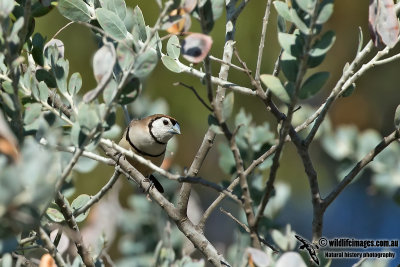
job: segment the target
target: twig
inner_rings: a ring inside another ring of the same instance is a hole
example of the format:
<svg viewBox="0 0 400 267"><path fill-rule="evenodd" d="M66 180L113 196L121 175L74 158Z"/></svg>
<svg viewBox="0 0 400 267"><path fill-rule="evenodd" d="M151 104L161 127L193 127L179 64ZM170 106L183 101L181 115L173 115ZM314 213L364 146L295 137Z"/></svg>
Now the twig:
<svg viewBox="0 0 400 267"><path fill-rule="evenodd" d="M400 54L396 54L396 55L383 59L379 60L375 62L375 65L380 65L389 63L396 60L400 59Z"/></svg>
<svg viewBox="0 0 400 267"><path fill-rule="evenodd" d="M201 97L197 92L195 88L192 86L186 85L185 83L181 82L176 82L172 84L175 86L176 86L180 85L191 90L195 95L197 98L203 105L204 106L211 112L213 112L213 110Z"/></svg>
<svg viewBox="0 0 400 267"><path fill-rule="evenodd" d="M351 183L358 173L368 164L381 152L389 145L394 141L400 138L400 134L397 129L388 136L384 137L382 141L373 149L362 159L360 160L335 188L323 201L322 205L324 210L330 205L333 201L348 184Z"/></svg>
<svg viewBox="0 0 400 267"><path fill-rule="evenodd" d="M373 42L370 40L367 45L363 48L350 65L346 72L343 74L326 100L318 109L315 113L311 116L302 124L296 127L296 131L306 128L310 124L315 120L315 122L310 132L304 141L305 145L309 145L313 139L317 131L324 120L327 113L329 109L335 100L338 96L342 87L354 71L355 69L368 54L372 50L373 46Z"/></svg>
<svg viewBox="0 0 400 267"><path fill-rule="evenodd" d="M203 215L198 224L199 229L203 230L206 222L210 215L225 197L227 195L225 195L221 193L206 210ZM237 178L228 186L227 190L228 190L232 191L239 183L239 178Z"/></svg>
<svg viewBox="0 0 400 267"><path fill-rule="evenodd" d="M226 89L229 89L238 93L244 94L247 95L255 96L258 94L257 93L249 88L237 85L237 84L230 82L225 79L212 76L211 75L210 79L212 83L217 85ZM207 74L191 67L187 66L181 62L177 62L177 63L182 71L182 72L190 74L201 79L203 79L206 75ZM227 66L230 67L227 65L222 65L221 68L222 69ZM226 58L222 60L226 61Z"/></svg>
<svg viewBox="0 0 400 267"><path fill-rule="evenodd" d="M221 207L220 206L220 211L227 215L229 217L233 220L240 226L248 233L251 233L250 229L248 226L241 222L229 212L228 212ZM262 237L259 234L258 236L259 240L264 244L270 248L275 252L279 252L279 250L277 249Z"/></svg>
<svg viewBox="0 0 400 267"><path fill-rule="evenodd" d="M352 267L360 267L364 261L366 261L367 258L363 258L359 260L359 261L352 265Z"/></svg>
<svg viewBox="0 0 400 267"><path fill-rule="evenodd" d="M122 108L124 113L124 117L125 125L128 126L131 120L129 112L127 108L127 105L122 105Z"/></svg>
<svg viewBox="0 0 400 267"><path fill-rule="evenodd" d="M248 185L247 178L244 172L243 161L241 157L239 149L236 143L235 136L236 130L232 135L222 115L222 106L226 91L226 88L222 86L218 86L213 104L215 117L216 117L223 132L230 145L230 148L234 156L237 173L239 177L239 182L242 192L243 208L249 225L252 225L254 220L254 213L252 207L252 200ZM238 8L235 7L236 1L226 1L226 7L227 17L226 24L225 45L222 60L229 63L231 62L234 48L234 40L236 28L236 20L248 1L243 0ZM227 80L230 67L229 65L222 65L219 74L219 79L225 81ZM261 247L258 237L254 228L250 228L250 236L252 241L252 245L257 248Z"/></svg>
<svg viewBox="0 0 400 267"><path fill-rule="evenodd" d="M94 264L93 259L90 254L86 247L84 246L81 233L80 234L79 228L74 217L71 209L68 204L65 200L63 195L58 191L55 196L55 201L64 217L69 227L74 231L75 235L74 242L76 246L78 253L81 257L85 265L88 266L94 267Z"/></svg>
<svg viewBox="0 0 400 267"><path fill-rule="evenodd" d="M213 145L216 134L209 128L205 134L202 142L196 154L188 171L187 176L197 176L206 156ZM183 184L180 190L177 206L178 209L181 214L187 214L187 208L191 190L191 184L187 183L183 183Z"/></svg>
<svg viewBox="0 0 400 267"><path fill-rule="evenodd" d="M88 158L105 164L110 166L114 166L116 164L115 163L112 159L101 156L93 152L87 151L83 151L81 156L87 157ZM76 147L70 146L66 147L62 146L57 145L59 146L51 147L59 151L67 152L71 153L75 153L76 149ZM39 143L45 146L47 146L49 147L47 140L46 140L42 138Z"/></svg>
<svg viewBox="0 0 400 267"><path fill-rule="evenodd" d="M57 250L57 249L52 242L50 238L47 234L44 229L40 227L39 230L39 234L40 238L43 242L44 243L44 247L47 249L54 259L58 267L62 267L66 266L66 265L62 257L58 251Z"/></svg>
<svg viewBox="0 0 400 267"><path fill-rule="evenodd" d="M74 21L71 21L69 22L57 31L50 40L52 40L56 38L58 34L59 34L68 27L74 23Z"/></svg>
<svg viewBox="0 0 400 267"><path fill-rule="evenodd" d="M32 235L26 238L20 240L19 245L22 246L28 243L35 241L37 239L38 239L37 233L35 231Z"/></svg>
<svg viewBox="0 0 400 267"><path fill-rule="evenodd" d="M219 63L227 65L233 68L243 72L246 72L246 70L232 63L228 62L226 62L218 58L211 55L209 57L210 59Z"/></svg>
<svg viewBox="0 0 400 267"><path fill-rule="evenodd" d="M120 175L120 171L115 170L113 174L109 180L100 190L97 194L91 197L91 198L85 205L78 209L73 211L73 216L76 217L84 213L88 210L104 196L112 187L118 179Z"/></svg>
<svg viewBox="0 0 400 267"><path fill-rule="evenodd" d="M184 182L196 184L200 184L211 188L219 192L221 192L228 196L240 205L242 205L242 203L240 199L235 195L233 194L231 190L225 188L215 183L202 179L198 177L182 177L177 180L180 182Z"/></svg>
<svg viewBox="0 0 400 267"><path fill-rule="evenodd" d="M248 233L250 233L250 228L245 224L241 222L234 216L229 212L228 212L221 207L220 206L220 211L222 212L233 220L240 226Z"/></svg>
<svg viewBox="0 0 400 267"><path fill-rule="evenodd" d="M263 20L261 35L260 40L258 53L257 60L256 71L255 76L255 80L258 81L260 80L260 72L262 60L263 51L265 43L265 38L268 24L270 12L270 8L272 0L268 0L266 7L265 14Z"/></svg>
<svg viewBox="0 0 400 267"><path fill-rule="evenodd" d="M60 178L58 180L55 187L56 188L56 192L60 190L63 184L67 178L70 173L77 162L79 158L82 154L83 153L83 149L79 148L76 148L75 152L72 157L68 164L64 169L62 173Z"/></svg>

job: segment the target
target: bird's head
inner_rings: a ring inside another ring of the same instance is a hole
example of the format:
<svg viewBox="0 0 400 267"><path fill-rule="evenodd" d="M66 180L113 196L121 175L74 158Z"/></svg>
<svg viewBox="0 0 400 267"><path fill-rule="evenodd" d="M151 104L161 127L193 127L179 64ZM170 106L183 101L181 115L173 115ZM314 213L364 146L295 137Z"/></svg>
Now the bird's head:
<svg viewBox="0 0 400 267"><path fill-rule="evenodd" d="M165 115L154 115L154 117L151 121L149 125L149 128L150 132L156 139L157 140L161 142L166 143L176 134L180 134L180 126L178 122L173 118Z"/></svg>

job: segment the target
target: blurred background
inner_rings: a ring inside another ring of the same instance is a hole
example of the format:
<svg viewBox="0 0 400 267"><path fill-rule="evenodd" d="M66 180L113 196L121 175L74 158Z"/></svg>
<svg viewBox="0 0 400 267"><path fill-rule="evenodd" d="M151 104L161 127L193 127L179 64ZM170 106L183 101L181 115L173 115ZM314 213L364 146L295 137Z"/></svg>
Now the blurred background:
<svg viewBox="0 0 400 267"><path fill-rule="evenodd" d="M371 188L371 174L365 171L359 180L348 187L328 209L325 215L323 235L329 238L338 237L352 237L362 239L400 239L400 228L398 224L400 217L400 208L392 199L391 194L385 194ZM148 101L149 105L154 104L154 110L168 110L168 114L176 118L181 125L182 133L175 141L177 146L171 163L182 168L189 167L208 127L207 118L209 113L188 89L180 86L173 86L174 82L180 81L192 86L206 99L206 90L199 80L186 74L176 74L167 70L161 63L144 83L143 96L129 108L132 114L137 114L139 102ZM393 118L396 107L400 103L399 85L400 79L398 61L386 65L378 66L359 79L354 93L350 97L338 99L329 114L333 129L346 124L354 125L360 131L371 128L377 130L383 137L393 131ZM318 108L340 77L345 63L353 60L357 49L359 26L364 34L364 44L370 39L368 29L368 1L335 1L334 14L325 26L324 30L334 30L336 34L336 41L319 70L329 71L331 74L327 84L320 93L307 103ZM306 238L311 239L312 208L309 190L309 185L300 160L292 144L286 144L277 178L278 182L285 182L291 189L291 194L287 203L276 218L276 226L281 227L290 224L293 230ZM89 30L81 25L73 24L61 32L58 36L65 44L65 57L70 61L70 73L77 72L81 73L83 81L82 94L96 86L91 65L92 57L97 48L95 40ZM255 70L262 21L267 1L251 1L238 19L236 33L236 45L241 57L250 69ZM312 157L318 173L322 196L326 195L337 182L336 170L337 164L321 147L317 140L312 147ZM210 218L206 227L206 235L215 243L227 244L233 241L233 233L237 227L230 219L216 210ZM81 193L92 194L96 193L112 174L113 168L99 164L89 175L76 175L77 195ZM280 48L276 36L276 11L272 6L265 47L261 73L271 73ZM272 130L276 129L276 121L266 110L260 101L254 98L235 94L235 112L243 106L247 113L251 113L257 124L269 120ZM206 159L200 173L203 178L217 182L230 179L218 166L219 153L217 147L219 142L225 142L224 137L218 136L215 145ZM36 30L49 39L63 26L68 23L55 9L49 14L36 20ZM217 22L210 34L213 39L212 55L218 58L222 57L225 27L224 15ZM153 25L158 15L158 7L154 1L140 1L126 0L127 5L131 7L138 5L142 10L147 24ZM195 190L199 195L200 205L204 208L215 199L217 195L196 185ZM248 78L244 73L231 69L229 76L229 81L251 88ZM122 186L120 200L125 206L127 196L135 190L135 186ZM350 260L335 260L331 266L348 266L356 261ZM200 26L196 20L192 20L191 32L200 32ZM212 71L214 76L218 75L220 64L212 62ZM400 250L396 249L397 259L388 264L395 267L400 261ZM122 112L119 112L118 121L121 128L125 128ZM117 249L111 248L111 256L117 258L119 253ZM236 209L233 204L227 203L227 208ZM181 186L173 183L177 190ZM235 58L234 63L239 64Z"/></svg>

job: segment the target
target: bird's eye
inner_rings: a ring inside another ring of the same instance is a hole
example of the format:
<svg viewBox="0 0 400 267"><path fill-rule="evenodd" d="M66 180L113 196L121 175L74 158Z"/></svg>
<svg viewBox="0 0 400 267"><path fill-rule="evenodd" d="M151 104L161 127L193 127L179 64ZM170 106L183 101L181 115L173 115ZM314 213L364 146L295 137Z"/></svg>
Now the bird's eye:
<svg viewBox="0 0 400 267"><path fill-rule="evenodd" d="M166 125L168 125L168 121L167 120L163 120L163 124Z"/></svg>

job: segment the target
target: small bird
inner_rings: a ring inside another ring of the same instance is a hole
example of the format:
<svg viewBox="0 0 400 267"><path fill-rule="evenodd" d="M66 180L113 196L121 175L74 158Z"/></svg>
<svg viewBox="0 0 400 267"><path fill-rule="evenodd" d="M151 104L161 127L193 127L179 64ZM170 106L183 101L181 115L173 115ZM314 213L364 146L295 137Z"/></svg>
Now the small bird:
<svg viewBox="0 0 400 267"><path fill-rule="evenodd" d="M176 134L180 134L180 127L178 122L173 118L169 116L161 114L155 114L139 120L132 120L124 133L119 145L127 150L131 150L136 153L149 160L157 166L161 166L164 159L165 154L168 141ZM133 166L153 183L157 190L163 193L163 189L160 183L151 175L153 171L148 167L138 162L132 158L127 159Z"/></svg>

